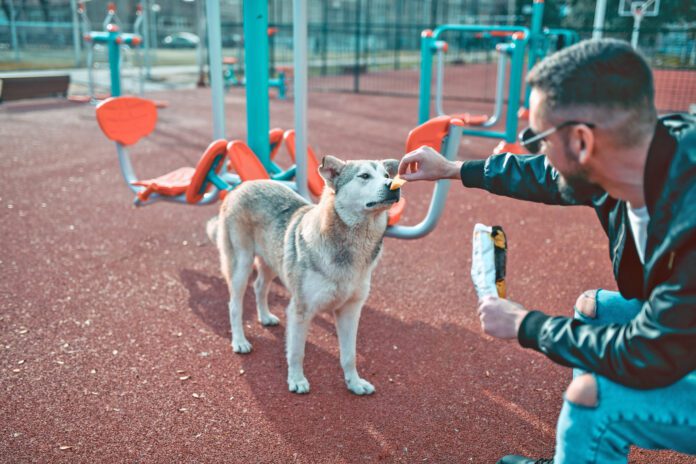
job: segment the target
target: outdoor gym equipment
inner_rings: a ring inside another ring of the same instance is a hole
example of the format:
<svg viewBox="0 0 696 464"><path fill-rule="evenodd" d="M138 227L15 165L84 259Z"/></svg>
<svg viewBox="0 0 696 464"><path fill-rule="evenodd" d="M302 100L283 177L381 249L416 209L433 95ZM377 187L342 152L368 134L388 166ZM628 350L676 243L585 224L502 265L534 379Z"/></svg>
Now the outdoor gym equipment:
<svg viewBox="0 0 696 464"><path fill-rule="evenodd" d="M426 30L421 34L421 73L419 97L419 124L427 121L430 117L431 88L433 55L438 53L438 63L436 79L436 105L439 114L442 114L442 104L444 61L443 56L447 46L439 39L446 31L455 31L469 33L498 34L497 35L510 33L511 42L498 44L497 49L499 54L495 112L490 118L480 115L473 115L466 113L455 116L464 122L469 128L463 128L463 134L484 137L502 139L495 152L523 152L517 141L518 117L525 53L530 30L525 27L509 26L460 25L443 25L437 27L434 31ZM487 129L497 123L502 110L502 88L504 84L504 73L506 59L510 59L510 72L507 96L508 101L504 132Z"/></svg>
<svg viewBox="0 0 696 464"><path fill-rule="evenodd" d="M88 96L84 97L78 96L71 97L71 101L96 103L108 97L108 95L98 96L95 90L94 65L95 64L94 51L95 44L106 44L110 73L110 96L120 96L122 92L121 85L122 47L133 50L136 55L138 63L138 93L142 96L144 92L144 77L140 48L142 41L141 31L143 26L143 16L142 5L138 4L136 10L136 19L133 26L134 33L121 33L120 20L116 14L116 8L114 3L109 3L107 10L107 15L103 23L105 31L91 31L84 3L80 2L77 7L83 30L83 39L87 46L87 52ZM158 102L158 107L166 106L165 102Z"/></svg>
<svg viewBox="0 0 696 464"><path fill-rule="evenodd" d="M157 109L154 102L137 97L112 97L100 103L96 108L97 121L104 134L116 144L121 172L129 187L136 195L134 202L138 207L158 200L163 200L193 204L207 204L217 200L220 188L225 188L228 184L218 177L227 148L227 141L220 139L211 143L201 157L196 167L182 167L156 178L139 180L135 174L127 148L153 131L157 121Z"/></svg>
<svg viewBox="0 0 696 464"><path fill-rule="evenodd" d="M229 142L223 139L214 140L206 149L195 167L181 167L165 174L151 179L140 179L136 176L128 149L154 130L157 120L157 109L153 101L137 97L124 96L108 98L97 106L96 113L98 124L107 137L116 143L121 173L135 197L134 202L135 206L143 206L161 200L185 204L204 205L212 203L245 180L268 179L279 181L292 188L297 185L293 182L287 182L282 179L285 173L271 177L253 152L243 141L237 140ZM426 144L443 153L448 160L455 160L464 122L457 118L448 116L439 116L417 127L409 133L405 150L408 152ZM397 226L407 202L403 198L390 208L386 236L413 240L426 235L435 227L442 213L450 184L449 180L436 181L430 206L425 218L415 226ZM269 134L269 146L271 158L275 158L283 141L292 158L295 158L294 143L295 132L273 129ZM309 157L310 189L316 196L322 193L324 183L318 172L318 162L312 150ZM227 157L229 165L229 172L224 164Z"/></svg>
<svg viewBox="0 0 696 464"><path fill-rule="evenodd" d="M528 109L531 87L526 84L524 100L518 97L522 84L525 59L525 52L527 52L527 72L531 69L537 61L548 53L550 44L555 41L557 47L571 45L579 40L578 33L565 29L542 29L544 5L543 0L533 0L531 27L494 26L478 25L441 25L433 31L427 30L422 33L420 97L419 104L419 123L427 120L430 116L431 80L433 53L437 56L435 106L437 115L445 114L443 107L445 56L447 49L447 43L439 39L443 33L449 31L457 31L465 33L474 33L477 38L492 37L504 37L510 40L496 44L498 59L494 108L492 116L464 113L456 115L473 128L463 130L464 134L484 137L503 138L493 153L509 152L526 153L517 142L517 127L519 118L528 118ZM505 72L508 60L510 64L510 71L507 96L507 110L504 118L505 127L503 132L483 129L492 127L501 120L504 97Z"/></svg>
<svg viewBox="0 0 696 464"><path fill-rule="evenodd" d="M239 78L235 70L239 63L239 60L235 57L225 57L223 59L224 71L223 76L226 89L232 86L238 87L246 85L246 77ZM286 74L285 70L279 70L275 78L269 78L268 83L269 87L278 89L278 98L282 100L286 99L287 93ZM270 40L277 32L277 29L269 27L267 30L267 34Z"/></svg>

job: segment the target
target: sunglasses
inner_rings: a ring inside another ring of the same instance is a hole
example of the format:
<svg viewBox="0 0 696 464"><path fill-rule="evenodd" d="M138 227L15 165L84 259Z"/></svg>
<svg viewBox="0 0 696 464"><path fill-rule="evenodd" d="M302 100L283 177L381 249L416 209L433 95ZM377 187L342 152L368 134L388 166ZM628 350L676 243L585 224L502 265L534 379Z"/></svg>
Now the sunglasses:
<svg viewBox="0 0 696 464"><path fill-rule="evenodd" d="M527 127L520 132L518 137L520 142L520 145L524 147L531 153L536 154L540 152L542 142L551 134L563 128L574 125L585 125L591 129L595 127L595 124L577 121L567 121L538 134L533 131L531 127Z"/></svg>

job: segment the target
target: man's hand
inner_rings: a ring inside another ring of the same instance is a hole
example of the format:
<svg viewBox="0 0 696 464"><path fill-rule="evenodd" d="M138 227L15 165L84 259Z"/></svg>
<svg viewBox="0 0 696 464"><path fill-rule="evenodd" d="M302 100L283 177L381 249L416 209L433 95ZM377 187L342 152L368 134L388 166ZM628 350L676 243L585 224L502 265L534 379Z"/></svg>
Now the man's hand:
<svg viewBox="0 0 696 464"><path fill-rule="evenodd" d="M513 339L517 337L517 334L522 321L529 311L519 304L508 300L494 297L485 297L479 301L478 312L484 333L502 339Z"/></svg>
<svg viewBox="0 0 696 464"><path fill-rule="evenodd" d="M432 148L428 146L423 146L405 155L400 162L398 173L401 178L410 181L427 180L456 179L460 178L461 161L450 161Z"/></svg>

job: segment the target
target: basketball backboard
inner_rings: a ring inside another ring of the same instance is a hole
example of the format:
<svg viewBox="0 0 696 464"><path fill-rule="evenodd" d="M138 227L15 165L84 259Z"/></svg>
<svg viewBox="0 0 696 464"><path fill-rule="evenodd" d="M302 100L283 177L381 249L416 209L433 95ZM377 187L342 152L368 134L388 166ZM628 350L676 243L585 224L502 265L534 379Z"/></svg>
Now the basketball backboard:
<svg viewBox="0 0 696 464"><path fill-rule="evenodd" d="M660 0L620 0L619 9L619 16L634 16L639 15L643 17L652 17L657 16L659 12Z"/></svg>

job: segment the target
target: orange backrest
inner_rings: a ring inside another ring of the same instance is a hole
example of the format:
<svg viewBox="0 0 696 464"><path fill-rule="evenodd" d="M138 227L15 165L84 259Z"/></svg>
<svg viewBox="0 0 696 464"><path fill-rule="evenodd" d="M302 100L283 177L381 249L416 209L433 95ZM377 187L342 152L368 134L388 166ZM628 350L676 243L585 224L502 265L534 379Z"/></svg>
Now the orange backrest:
<svg viewBox="0 0 696 464"><path fill-rule="evenodd" d="M444 115L433 118L418 126L409 132L406 145L406 154L422 146L427 145L440 152L444 137L448 134L451 118L450 116Z"/></svg>
<svg viewBox="0 0 696 464"><path fill-rule="evenodd" d="M325 183L319 172L319 164L316 156L312 149L308 144L307 149L307 165L308 187L311 193L316 196L320 196L323 190ZM283 136L287 149L292 159L296 164L295 135L295 130L287 130Z"/></svg>
<svg viewBox="0 0 696 464"><path fill-rule="evenodd" d="M157 109L154 102L136 97L113 97L105 100L96 107L97 122L104 133L109 139L124 145L131 145L135 143L141 138L151 133L154 129L157 119Z"/></svg>
<svg viewBox="0 0 696 464"><path fill-rule="evenodd" d="M227 154L230 160L231 165L243 181L261 179L270 179L270 177L260 161L249 147L243 141L237 140L233 140L227 146Z"/></svg>

